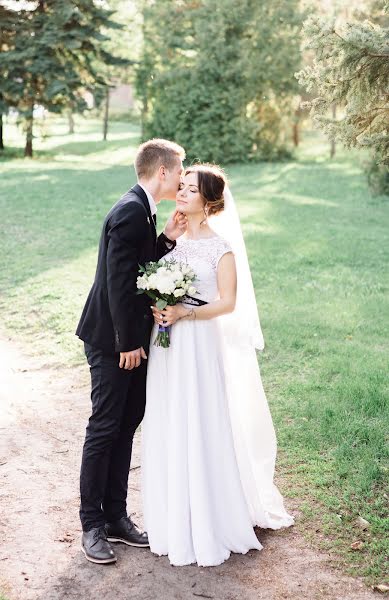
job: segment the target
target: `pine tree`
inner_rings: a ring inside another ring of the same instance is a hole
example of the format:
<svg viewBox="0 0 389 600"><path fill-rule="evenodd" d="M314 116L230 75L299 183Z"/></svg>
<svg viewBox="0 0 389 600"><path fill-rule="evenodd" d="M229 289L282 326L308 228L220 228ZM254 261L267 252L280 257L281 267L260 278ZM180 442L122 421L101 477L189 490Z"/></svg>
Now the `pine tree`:
<svg viewBox="0 0 389 600"><path fill-rule="evenodd" d="M107 38L101 30L120 29L119 25L111 19L112 12L99 4L86 0L76 2L72 0L39 0L33 10L25 10L15 11L14 26L14 46L2 52L1 61L9 75L7 94L10 104L16 108L23 119L26 133L25 156L32 156L33 148L33 133L34 105L41 105L53 112L59 112L71 104L78 111L87 108L82 93L83 89L93 91L106 85L106 79L100 74L99 65L122 63L114 55L104 50L103 43Z"/></svg>
<svg viewBox="0 0 389 600"><path fill-rule="evenodd" d="M0 5L0 53L7 51L13 47L15 32L15 16L14 12L5 7ZM7 101L10 91L9 86L9 73L5 66L2 65L0 75L0 150L4 150L3 131L3 116L7 114L9 108L9 104Z"/></svg>
<svg viewBox="0 0 389 600"><path fill-rule="evenodd" d="M313 64L295 74L299 81L309 91L316 90L315 97L310 103L312 118L332 139L341 141L346 147L371 147L376 164L380 164L383 175L387 177L389 162L389 94L388 90L389 72L389 31L381 9L381 20L377 13L377 2L375 2L374 22L366 20L335 24L335 20L312 16L304 24L305 47L314 51L315 57ZM342 110L343 114L338 120L333 118L328 114L334 104ZM385 8L387 15L389 5Z"/></svg>

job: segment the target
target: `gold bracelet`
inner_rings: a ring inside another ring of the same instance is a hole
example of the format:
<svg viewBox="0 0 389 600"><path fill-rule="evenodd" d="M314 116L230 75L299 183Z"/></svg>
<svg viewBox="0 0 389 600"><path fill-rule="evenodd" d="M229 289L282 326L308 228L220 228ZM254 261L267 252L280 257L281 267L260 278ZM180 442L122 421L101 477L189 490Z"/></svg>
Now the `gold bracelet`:
<svg viewBox="0 0 389 600"><path fill-rule="evenodd" d="M187 314L187 318L192 320L192 316L194 321L196 318L196 314L193 307L191 308L190 308L188 313Z"/></svg>

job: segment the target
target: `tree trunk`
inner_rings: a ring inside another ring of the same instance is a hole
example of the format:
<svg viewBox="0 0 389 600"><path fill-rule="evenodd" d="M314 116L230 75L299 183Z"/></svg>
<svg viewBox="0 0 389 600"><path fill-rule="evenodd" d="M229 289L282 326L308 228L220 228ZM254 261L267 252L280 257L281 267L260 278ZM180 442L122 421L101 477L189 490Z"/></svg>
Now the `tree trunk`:
<svg viewBox="0 0 389 600"><path fill-rule="evenodd" d="M106 141L107 139L108 128L109 116L109 97L110 93L109 88L107 85L106 91L106 95L105 106L104 114L103 133L103 140Z"/></svg>
<svg viewBox="0 0 389 600"><path fill-rule="evenodd" d="M4 114L0 113L0 149L1 151L4 150L3 132L3 115Z"/></svg>
<svg viewBox="0 0 389 600"><path fill-rule="evenodd" d="M331 160L335 155L336 151L336 144L335 139L332 139L331 142L330 152L330 156ZM335 121L336 117L336 105L337 104L333 103L332 108L332 117Z"/></svg>
<svg viewBox="0 0 389 600"><path fill-rule="evenodd" d="M303 110L301 106L302 100L300 96L300 100L294 114L294 119L292 129L292 138L294 146L296 147L299 145L300 141L300 125L303 114Z"/></svg>
<svg viewBox="0 0 389 600"><path fill-rule="evenodd" d="M33 154L33 109L30 110L26 120L26 141L24 153L24 156L32 158Z"/></svg>
<svg viewBox="0 0 389 600"><path fill-rule="evenodd" d="M148 112L148 99L146 95L143 98L141 113L141 140L145 140L145 130L146 120Z"/></svg>
<svg viewBox="0 0 389 600"><path fill-rule="evenodd" d="M292 136L294 145L296 148L299 144L299 138L300 140L299 131L299 120L296 118L295 122L293 123L293 127Z"/></svg>
<svg viewBox="0 0 389 600"><path fill-rule="evenodd" d="M71 109L70 108L67 112L68 120L68 133L70 134L74 134L74 121L73 114Z"/></svg>

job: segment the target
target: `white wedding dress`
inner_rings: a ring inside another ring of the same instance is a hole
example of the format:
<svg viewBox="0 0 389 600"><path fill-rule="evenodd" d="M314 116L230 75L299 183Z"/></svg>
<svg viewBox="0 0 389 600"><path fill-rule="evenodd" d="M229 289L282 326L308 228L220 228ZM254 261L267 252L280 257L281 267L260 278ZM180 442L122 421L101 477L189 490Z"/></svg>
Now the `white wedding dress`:
<svg viewBox="0 0 389 600"><path fill-rule="evenodd" d="M229 350L224 341L219 317L211 320L180 320L171 327L169 349L153 346L158 327L154 325L148 360L146 412L142 425L142 491L145 527L148 534L151 551L158 555L168 555L171 565L184 565L196 563L200 566L216 566L229 558L231 552L242 553L262 548L253 529L254 525L276 529L293 524L293 518L285 512L281 495L273 483L276 444L273 426L261 383L254 348L253 353L255 364L246 361L245 372L237 371L230 362ZM189 264L196 274L197 297L210 303L218 298L217 267L219 259L232 248L222 237L216 236L206 239L194 240L179 238L176 247L164 258ZM235 401L252 403L247 407L252 413L248 425L239 419ZM250 450L250 439L254 434L255 450ZM247 385L251 385L249 394L244 392Z"/></svg>

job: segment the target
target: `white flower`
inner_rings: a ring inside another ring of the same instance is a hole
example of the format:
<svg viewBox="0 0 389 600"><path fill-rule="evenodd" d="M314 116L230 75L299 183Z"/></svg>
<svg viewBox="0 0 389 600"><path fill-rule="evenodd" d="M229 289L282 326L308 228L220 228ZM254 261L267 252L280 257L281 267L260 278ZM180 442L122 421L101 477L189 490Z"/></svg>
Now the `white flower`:
<svg viewBox="0 0 389 600"><path fill-rule="evenodd" d="M174 295L175 298L182 298L189 289L196 293L193 283L195 279L195 274L188 264L184 263L170 262L162 259L156 263L150 263L150 267L149 271L153 271L156 266L155 272L149 272L141 274L137 279L137 287L143 290L152 290L163 295Z"/></svg>
<svg viewBox="0 0 389 600"><path fill-rule="evenodd" d="M191 295L196 294L197 291L195 287L194 286L190 286L188 289L188 293Z"/></svg>
<svg viewBox="0 0 389 600"><path fill-rule="evenodd" d="M181 289L176 289L173 293L176 298L177 298L181 297L185 295L185 290Z"/></svg>
<svg viewBox="0 0 389 600"><path fill-rule="evenodd" d="M154 273L153 273L148 276L148 283L149 289L157 289L158 283L158 279L156 274Z"/></svg>
<svg viewBox="0 0 389 600"><path fill-rule="evenodd" d="M160 293L165 294L172 294L176 287L174 280L171 276L171 273L167 273L160 276L156 277L156 284L155 289L157 289Z"/></svg>
<svg viewBox="0 0 389 600"><path fill-rule="evenodd" d="M182 270L183 273L187 280L188 279L194 279L195 275L192 269L187 265L183 265Z"/></svg>
<svg viewBox="0 0 389 600"><path fill-rule="evenodd" d="M184 275L188 275L189 271L190 271L190 267L186 264L182 264L181 267L181 271L183 274Z"/></svg>
<svg viewBox="0 0 389 600"><path fill-rule="evenodd" d="M172 272L172 276L173 280L177 283L183 281L184 276L183 276L182 272L176 270Z"/></svg>
<svg viewBox="0 0 389 600"><path fill-rule="evenodd" d="M144 276L139 276L137 279L137 287L140 289L148 289L148 280L147 276L143 275Z"/></svg>

